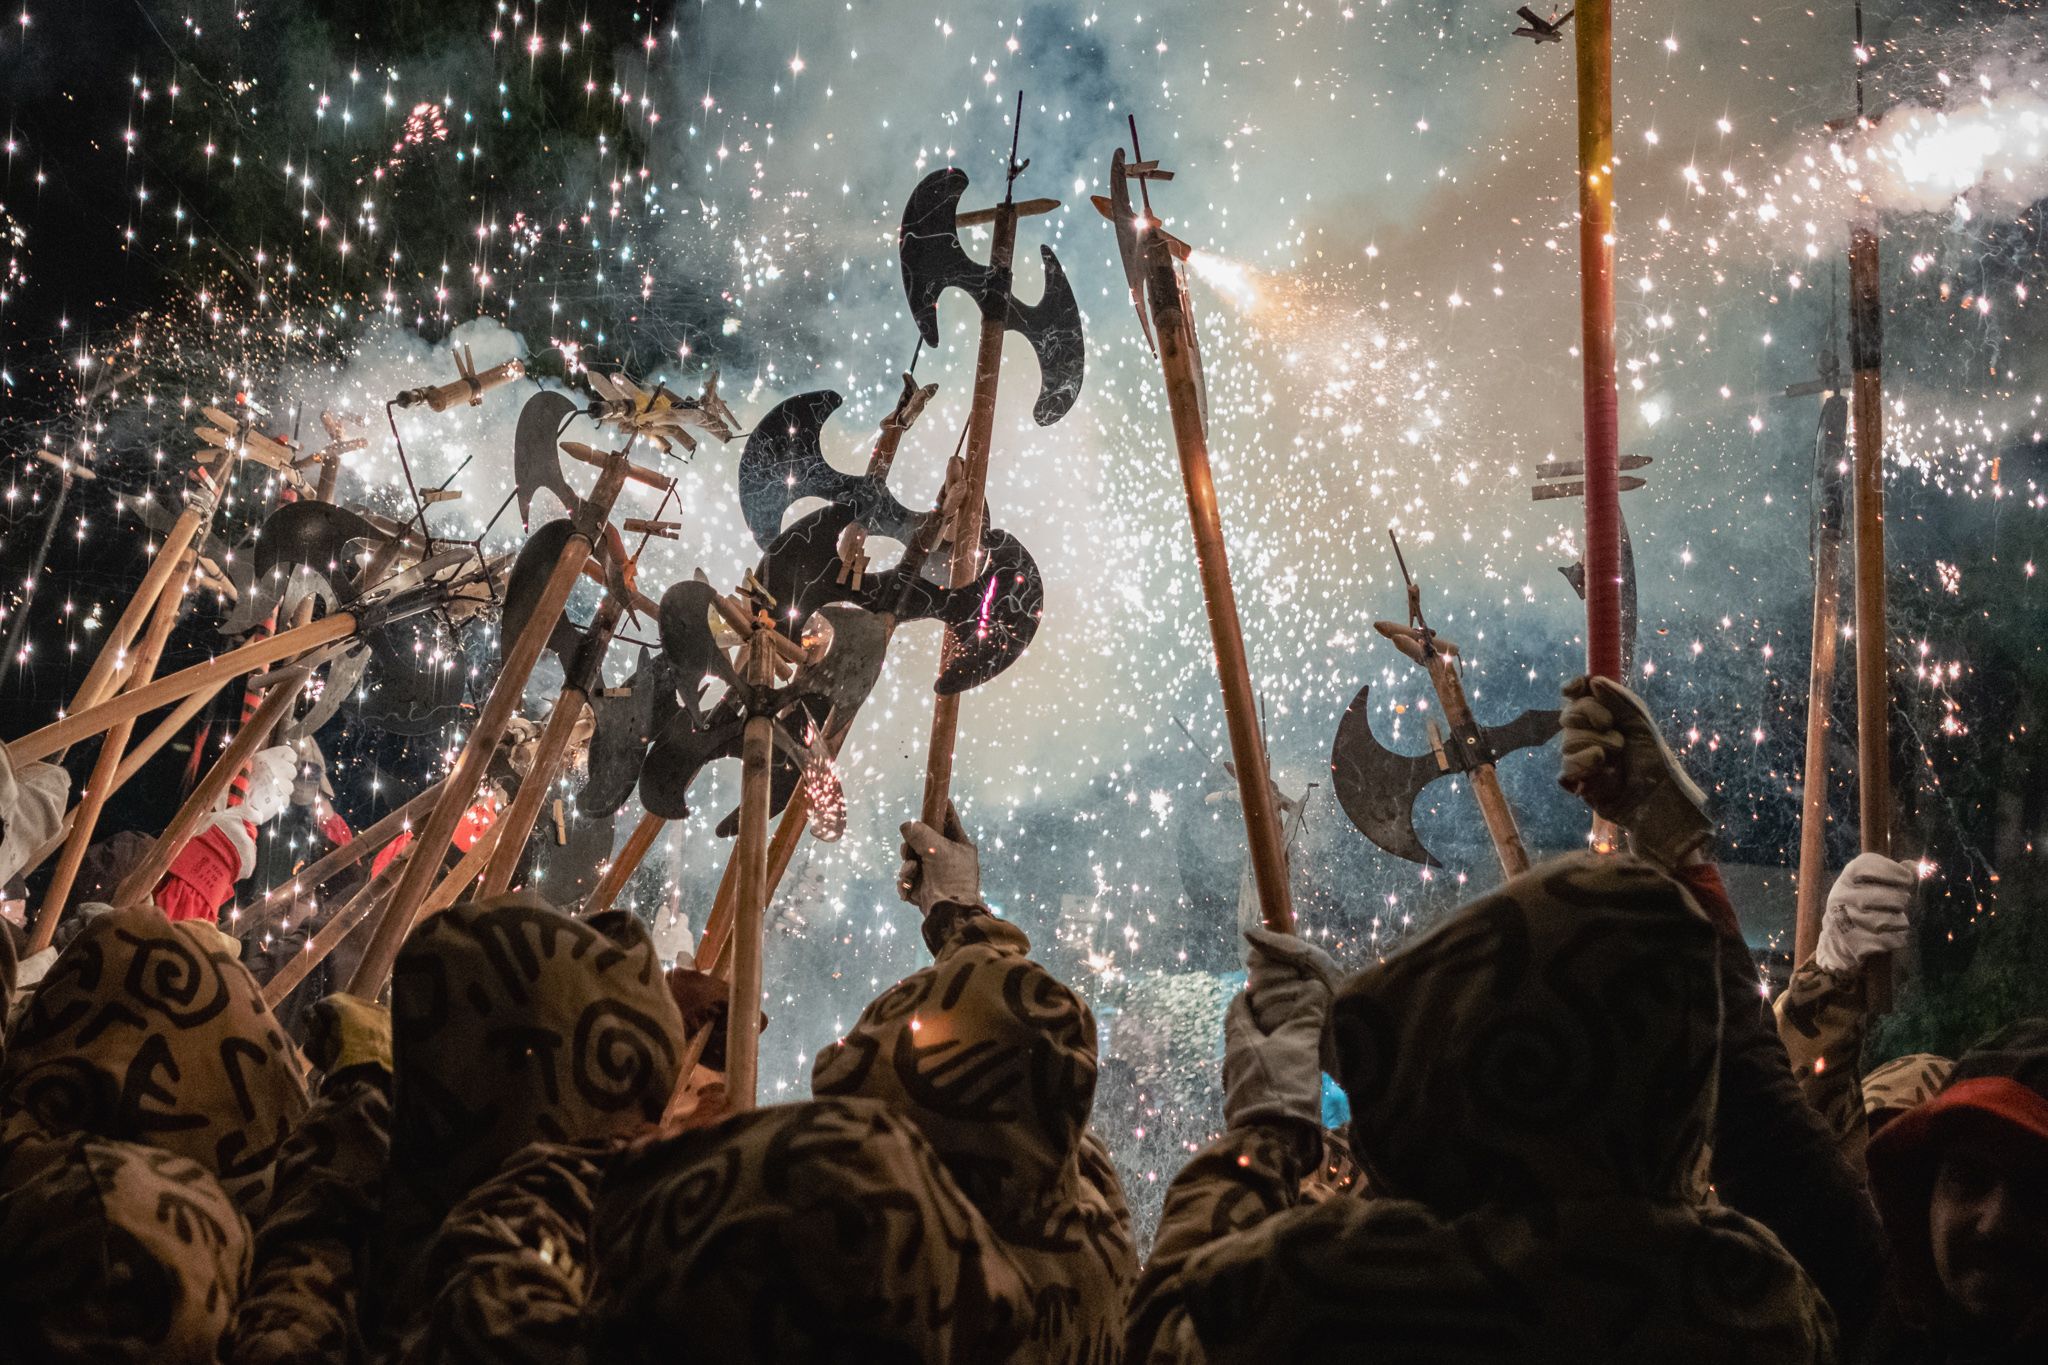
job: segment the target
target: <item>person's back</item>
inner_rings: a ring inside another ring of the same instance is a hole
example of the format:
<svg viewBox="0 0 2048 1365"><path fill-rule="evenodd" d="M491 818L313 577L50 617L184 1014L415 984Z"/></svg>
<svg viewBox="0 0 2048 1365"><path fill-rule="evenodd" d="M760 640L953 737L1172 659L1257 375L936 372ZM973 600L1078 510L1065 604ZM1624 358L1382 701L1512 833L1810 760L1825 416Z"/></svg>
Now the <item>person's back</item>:
<svg viewBox="0 0 2048 1365"><path fill-rule="evenodd" d="M1575 855L1542 866L1458 911L1440 928L1340 988L1332 1010L1336 1070L1352 1102L1352 1142L1373 1195L1295 1206L1315 1129L1268 1112L1237 1125L1178 1176L1132 1313L1130 1361L1350 1361L1362 1350L1433 1361L1817 1361L1833 1359L1833 1319L1810 1281L1763 1226L1706 1200L1704 1140L1712 1125L1720 1016L1716 932L1676 882L1635 860Z"/></svg>

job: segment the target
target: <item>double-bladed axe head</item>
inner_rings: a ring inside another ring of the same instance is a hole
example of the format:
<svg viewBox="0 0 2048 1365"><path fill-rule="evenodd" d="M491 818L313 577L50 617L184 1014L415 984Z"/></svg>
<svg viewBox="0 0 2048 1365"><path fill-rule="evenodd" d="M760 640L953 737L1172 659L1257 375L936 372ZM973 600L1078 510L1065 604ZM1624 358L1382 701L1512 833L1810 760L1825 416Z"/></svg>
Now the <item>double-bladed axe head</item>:
<svg viewBox="0 0 2048 1365"><path fill-rule="evenodd" d="M1369 715L1370 684L1359 692L1340 721L1332 751L1331 767L1336 794L1348 817L1367 838L1387 852L1436 869L1444 866L1422 843L1413 824L1415 798L1434 781L1472 766L1461 744L1445 743L1445 767L1433 752L1409 757L1383 747L1371 730ZM1560 713L1555 710L1530 710L1503 726L1480 729L1482 753L1476 758L1484 763L1513 750L1543 745L1560 730Z"/></svg>
<svg viewBox="0 0 2048 1365"><path fill-rule="evenodd" d="M578 809L589 815L612 815L622 807L638 782L649 745L680 709L677 695L680 674L665 654L641 648L635 669L623 688L599 690L589 698L594 718L586 780L577 798Z"/></svg>
<svg viewBox="0 0 2048 1365"><path fill-rule="evenodd" d="M689 814L688 791L705 765L719 758L738 758L749 714L774 716L775 746L771 769L771 810L780 812L807 775L815 781L821 768L833 789L832 800L821 804L819 816L836 818L843 809L830 768L810 746L811 732L822 723L831 703L819 688L830 686L820 659L783 688L757 689L744 684L712 634L709 619L714 591L702 580L684 580L665 592L661 606L661 644L684 703L661 727L647 751L640 775L640 795L645 811L663 819L683 819ZM695 705L696 691L709 676L725 680L727 692L707 715ZM861 638L849 632L845 647L851 652L861 648ZM738 826L731 818L719 830L728 834ZM827 657L840 643L836 630ZM860 672L864 666L855 661L851 671Z"/></svg>
<svg viewBox="0 0 2048 1365"><path fill-rule="evenodd" d="M817 391L797 395L779 404L760 421L750 435L739 462L738 477L743 514L758 544L767 549L782 530L783 516L800 499L817 498L852 508L854 518L872 534L901 541L909 539L919 516L894 497L883 480L868 475L843 473L828 463L822 451L821 434L826 422L844 401L836 391Z"/></svg>
<svg viewBox="0 0 2048 1365"><path fill-rule="evenodd" d="M776 600L778 619L788 634L829 602L852 602L874 612L896 612L899 621L939 620L947 634L936 693L954 695L992 680L1016 661L1035 636L1044 612L1044 585L1037 564L1022 542L993 526L983 532L981 572L967 585L954 589L900 566L865 576L858 590L838 580L838 537L855 517L850 507L829 506L797 520L772 543L756 571L756 577Z"/></svg>
<svg viewBox="0 0 2048 1365"><path fill-rule="evenodd" d="M563 553L576 531L573 521L565 518L548 522L528 537L516 558L506 586L499 633L502 648L509 649L528 624ZM566 669L571 668L584 634L565 614L557 618L550 632L547 645Z"/></svg>
<svg viewBox="0 0 2048 1365"><path fill-rule="evenodd" d="M959 202L970 180L963 170L948 168L933 172L917 186L904 212L898 236L903 282L913 319L926 346L938 346L937 301L945 289L958 287L974 298L984 317L1002 316L1006 327L1024 337L1036 353L1041 369L1041 386L1033 416L1041 427L1055 424L1070 410L1078 396L1085 372L1085 349L1080 312L1068 280L1052 248L1040 245L1046 287L1038 304L1022 305L992 267L974 263L962 245L956 220Z"/></svg>
<svg viewBox="0 0 2048 1365"><path fill-rule="evenodd" d="M530 511L533 498L541 490L551 491L573 517L581 505L581 498L568 482L562 468L558 441L570 418L583 409L573 399L558 391L544 390L531 397L523 408L515 430L515 493L522 524L530 525Z"/></svg>

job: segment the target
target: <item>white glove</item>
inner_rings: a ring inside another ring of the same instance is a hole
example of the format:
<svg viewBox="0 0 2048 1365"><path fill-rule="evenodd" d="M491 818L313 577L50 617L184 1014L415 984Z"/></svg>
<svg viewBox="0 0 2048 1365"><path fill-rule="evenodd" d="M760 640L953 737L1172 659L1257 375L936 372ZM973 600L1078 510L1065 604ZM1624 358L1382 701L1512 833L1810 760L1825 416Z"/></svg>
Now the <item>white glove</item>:
<svg viewBox="0 0 2048 1365"><path fill-rule="evenodd" d="M949 903L964 906L981 906L978 852L965 833L957 813L949 801L943 833L919 821L904 822L899 829L903 838L902 859L897 885L902 898L928 915L936 905Z"/></svg>
<svg viewBox="0 0 2048 1365"><path fill-rule="evenodd" d="M1916 880L1915 865L1868 852L1859 855L1848 864L1829 891L1814 955L1815 964L1835 975L1851 975L1860 971L1864 962L1874 955L1903 950L1908 940L1910 906Z"/></svg>
<svg viewBox="0 0 2048 1365"><path fill-rule="evenodd" d="M1563 746L1560 785L1582 799L1597 814L1628 831L1634 852L1667 868L1681 865L1706 844L1714 829L1705 798L1661 736L1645 704L1628 689L1605 677L1576 677L1563 687L1567 704L1562 713Z"/></svg>
<svg viewBox="0 0 2048 1365"><path fill-rule="evenodd" d="M252 760L247 791L237 810L250 823L261 826L284 811L290 800L298 769L299 759L296 750L289 746L276 746L259 751Z"/></svg>
<svg viewBox="0 0 2048 1365"><path fill-rule="evenodd" d="M1227 1127L1237 1128L1251 1123L1293 1120L1321 1127L1321 1078L1329 1051L1328 1021L1340 970L1327 953L1294 935L1258 928L1247 930L1247 987L1232 1000L1225 1018L1224 1109Z"/></svg>

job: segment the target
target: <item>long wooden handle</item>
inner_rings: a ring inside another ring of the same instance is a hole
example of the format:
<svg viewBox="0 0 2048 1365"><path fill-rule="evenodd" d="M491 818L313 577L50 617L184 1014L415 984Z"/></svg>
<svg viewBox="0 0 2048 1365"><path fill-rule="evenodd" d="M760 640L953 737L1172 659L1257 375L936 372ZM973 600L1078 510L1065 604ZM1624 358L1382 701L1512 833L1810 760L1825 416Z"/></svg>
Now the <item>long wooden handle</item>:
<svg viewBox="0 0 2048 1365"><path fill-rule="evenodd" d="M290 711L312 670L302 668L292 672L273 686L255 715L240 731L173 817L146 856L117 887L114 904L122 907L147 898L241 769L268 740L276 722Z"/></svg>
<svg viewBox="0 0 2048 1365"><path fill-rule="evenodd" d="M1892 855L1892 796L1890 772L1888 639L1883 504L1882 298L1878 238L1873 224L1859 223L1852 227L1850 250L1850 342L1853 366L1853 527L1855 546L1855 664L1857 691L1859 824L1862 850ZM1889 1012L1894 981L1890 954L1870 957L1865 966L1866 1000L1873 1015Z"/></svg>
<svg viewBox="0 0 2048 1365"><path fill-rule="evenodd" d="M1816 586L1812 616L1809 696L1806 721L1801 824L1795 916L1795 966L1810 959L1818 941L1826 884L1826 838L1830 773L1828 743L1832 728L1834 687L1836 671L1840 599L1839 570L1839 533L1823 529L1816 550Z"/></svg>
<svg viewBox="0 0 2048 1365"><path fill-rule="evenodd" d="M541 810L549 796L577 726L587 707L587 700L580 688L566 687L560 691L537 745L531 767L522 779L510 808L501 816L496 826L496 851L485 870L480 894L488 896L506 892Z"/></svg>
<svg viewBox="0 0 2048 1365"><path fill-rule="evenodd" d="M315 891L327 880L375 853L404 831L413 820L421 816L439 796L444 784L436 781L369 827L308 865L272 891L248 913L249 932L256 932L287 913L302 894Z"/></svg>
<svg viewBox="0 0 2048 1365"><path fill-rule="evenodd" d="M979 333L974 387L967 434L964 484L954 523L950 583L955 589L972 583L980 570L984 507L1007 314L1006 306L985 312ZM935 696L928 748L926 777L921 804L921 819L936 829L943 827L950 791L962 698L957 694ZM1008 290L1018 219L1014 204L1005 203L995 212L991 264L997 287Z"/></svg>
<svg viewBox="0 0 2048 1365"><path fill-rule="evenodd" d="M136 658L126 652L146 619L150 618L174 577L180 581L191 572L186 553L205 518L201 503L194 501L181 511L138 587L107 636L66 712L71 713L87 710L112 695ZM184 574L177 573L183 563Z"/></svg>
<svg viewBox="0 0 2048 1365"><path fill-rule="evenodd" d="M1529 869L1530 860L1492 762L1476 764L1468 773L1470 784L1505 876L1513 877ZM1449 661L1440 654L1429 655L1427 668L1451 733L1449 744L1460 744L1459 736L1476 734L1477 725L1462 686L1462 679Z"/></svg>
<svg viewBox="0 0 2048 1365"><path fill-rule="evenodd" d="M305 949L286 962L263 987L265 1004L274 1010L306 976L351 935L395 882L418 851L416 844L404 852L338 909L307 943Z"/></svg>
<svg viewBox="0 0 2048 1365"><path fill-rule="evenodd" d="M661 817L644 813L622 848L605 871L596 887L586 899L580 913L587 918L607 911L645 858L667 822Z"/></svg>
<svg viewBox="0 0 2048 1365"><path fill-rule="evenodd" d="M728 1094L735 1112L754 1108L758 1097L759 1015L763 981L763 939L766 897L766 840L770 798L770 770L773 746L773 720L766 716L753 716L746 722L742 747L743 766L739 829L735 854L738 883L733 939L733 967L730 979L726 1077Z"/></svg>
<svg viewBox="0 0 2048 1365"><path fill-rule="evenodd" d="M206 688L217 688L232 678L354 634L358 622L354 614L343 612L327 616L303 628L274 635L118 695L90 709L69 716L9 743L9 758L18 766L46 757L74 743Z"/></svg>
<svg viewBox="0 0 2048 1365"><path fill-rule="evenodd" d="M151 733L124 756L109 788L109 795L116 793L207 705L219 691L218 687L186 697ZM31 854L16 875L26 878L63 847L74 827L79 808L75 807L66 814L57 831Z"/></svg>
<svg viewBox="0 0 2048 1365"><path fill-rule="evenodd" d="M132 735L135 720L129 717L114 724L106 734L72 820L68 838L38 910L28 943L32 952L50 946L106 804L114 792L124 752ZM154 677L163 652L182 612L185 589L196 557L187 538L168 577L164 580L143 639L126 675L145 684Z"/></svg>
<svg viewBox="0 0 2048 1365"><path fill-rule="evenodd" d="M449 776L446 789L425 823L418 838L430 850L444 847L482 782L484 772L510 720L521 705L526 684L591 553L592 537L604 524L623 485L626 465L622 455L608 463L563 547L525 627L507 650L499 677ZM432 858L412 861L378 917L369 948L346 990L359 998L374 999L390 973L420 905L428 891L437 863Z"/></svg>
<svg viewBox="0 0 2048 1365"><path fill-rule="evenodd" d="M1289 876L1230 572L1202 413L1195 359L1185 330L1194 324L1182 308L1179 281L1168 263L1157 268L1149 294L1174 435L1182 472L1235 771L1264 925L1275 932L1294 933L1295 921Z"/></svg>

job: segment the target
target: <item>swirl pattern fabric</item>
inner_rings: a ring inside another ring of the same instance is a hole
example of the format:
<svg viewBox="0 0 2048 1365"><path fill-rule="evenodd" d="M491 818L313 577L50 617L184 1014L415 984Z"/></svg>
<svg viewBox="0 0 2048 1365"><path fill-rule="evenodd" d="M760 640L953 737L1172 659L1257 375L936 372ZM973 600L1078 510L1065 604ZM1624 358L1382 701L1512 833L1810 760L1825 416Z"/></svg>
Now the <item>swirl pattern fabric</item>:
<svg viewBox="0 0 2048 1365"><path fill-rule="evenodd" d="M235 943L206 924L169 923L153 905L134 905L95 916L56 960L28 1003L0 1070L0 1179L5 1179L7 1134L29 1126L51 1134L83 1133L152 1145L200 1163L246 1208L265 1195L277 1151L309 1104L302 1059L262 1000L259 986L235 956Z"/></svg>
<svg viewBox="0 0 2048 1365"><path fill-rule="evenodd" d="M1133 1301L1128 1358L1134 1362L1351 1361L1363 1350L1390 1361L1828 1362L1835 1358L1835 1320L1811 1281L1763 1225L1706 1201L1704 1147L1714 1121L1721 1014L1720 936L1687 892L1664 874L1631 859L1579 855L1544 864L1456 911L1438 928L1340 988L1332 1015L1339 1074L1352 1104L1352 1145L1373 1194L1301 1204L1302 1144L1263 1124L1228 1133L1192 1161L1171 1188L1153 1261Z"/></svg>
<svg viewBox="0 0 2048 1365"><path fill-rule="evenodd" d="M38 1141L36 1169L8 1186L0 1198L0 1359L88 1361L119 1365L211 1365L250 1270L250 1231L239 1209L211 1172L199 1163L150 1146L83 1135Z"/></svg>

